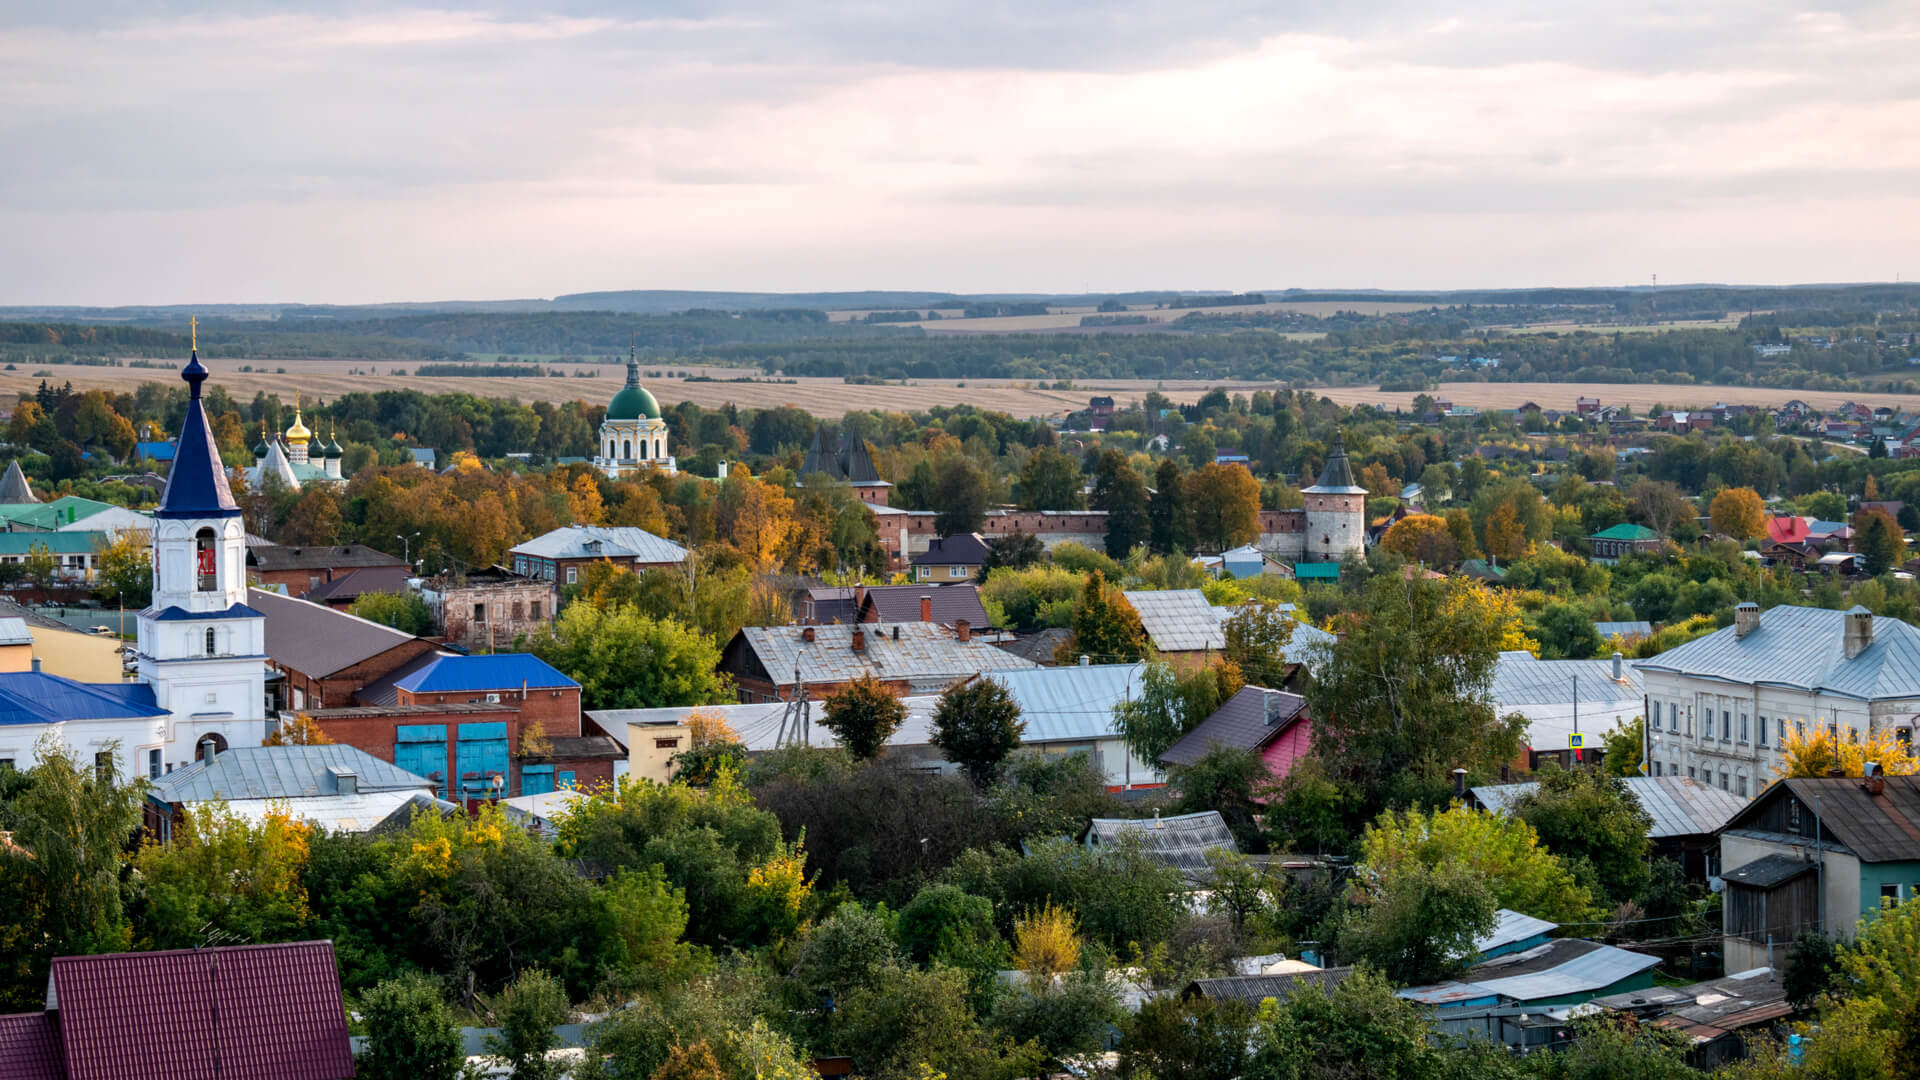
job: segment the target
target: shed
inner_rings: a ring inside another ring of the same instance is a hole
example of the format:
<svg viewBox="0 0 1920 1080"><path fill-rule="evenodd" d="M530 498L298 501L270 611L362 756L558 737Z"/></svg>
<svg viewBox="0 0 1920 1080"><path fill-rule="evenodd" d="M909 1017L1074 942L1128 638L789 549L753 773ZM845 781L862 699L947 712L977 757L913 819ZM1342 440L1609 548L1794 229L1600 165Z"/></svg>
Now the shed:
<svg viewBox="0 0 1920 1080"><path fill-rule="evenodd" d="M1211 851L1239 852L1227 823L1216 810L1197 813L1147 819L1093 818L1085 835L1088 850L1099 851L1136 840L1156 861L1179 870L1193 883L1206 881L1211 873L1206 856Z"/></svg>
<svg viewBox="0 0 1920 1080"><path fill-rule="evenodd" d="M1658 958L1582 939L1560 939L1474 965L1457 981L1399 990L1399 996L1435 1007L1481 1007L1503 1004L1539 1006L1579 1004L1598 996L1652 986L1651 970L1660 964Z"/></svg>
<svg viewBox="0 0 1920 1080"><path fill-rule="evenodd" d="M1351 967L1335 967L1278 974L1243 975L1196 979L1189 983L1181 993L1184 998L1204 998L1215 1001L1240 1001L1256 1006L1267 1000L1284 1001L1303 989L1316 988L1329 991L1347 979L1355 970Z"/></svg>

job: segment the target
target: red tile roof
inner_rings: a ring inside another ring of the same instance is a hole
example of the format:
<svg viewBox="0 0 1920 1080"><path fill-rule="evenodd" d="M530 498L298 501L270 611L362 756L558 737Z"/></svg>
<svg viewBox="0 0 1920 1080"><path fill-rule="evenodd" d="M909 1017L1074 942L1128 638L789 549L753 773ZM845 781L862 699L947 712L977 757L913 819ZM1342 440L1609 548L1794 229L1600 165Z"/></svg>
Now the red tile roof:
<svg viewBox="0 0 1920 1080"><path fill-rule="evenodd" d="M322 941L190 950L56 958L53 963L49 1003L56 1011L69 1080L115 1080L136 1076L151 1080L344 1080L354 1075L343 1002L331 942Z"/></svg>

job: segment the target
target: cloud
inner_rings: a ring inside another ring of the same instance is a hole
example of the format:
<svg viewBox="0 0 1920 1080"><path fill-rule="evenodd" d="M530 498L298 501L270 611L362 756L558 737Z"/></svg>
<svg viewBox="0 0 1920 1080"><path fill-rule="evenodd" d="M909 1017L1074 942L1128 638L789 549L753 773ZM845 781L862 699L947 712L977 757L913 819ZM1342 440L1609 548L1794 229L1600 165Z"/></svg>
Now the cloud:
<svg viewBox="0 0 1920 1080"><path fill-rule="evenodd" d="M1496 0L1467 12L1414 3L1032 3L651 5L559 1L540 7L317 6L262 15L252 6L177 3L95 9L0 26L0 228L17 241L0 260L0 303L262 299L365 300L514 296L628 287L1036 289L1374 284L1430 287L1642 279L1653 261L1665 279L1790 280L1891 277L1920 234L1910 179L1920 171L1920 79L1905 61L1920 42L1920 14L1903 4L1836 4L1816 11L1774 1L1539 5Z"/></svg>

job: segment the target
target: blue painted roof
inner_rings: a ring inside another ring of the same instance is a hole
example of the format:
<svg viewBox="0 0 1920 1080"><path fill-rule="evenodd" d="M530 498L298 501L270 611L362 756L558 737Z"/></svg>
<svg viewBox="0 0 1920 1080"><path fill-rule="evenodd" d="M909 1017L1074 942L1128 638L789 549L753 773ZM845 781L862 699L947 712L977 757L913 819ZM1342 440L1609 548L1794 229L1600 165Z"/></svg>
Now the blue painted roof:
<svg viewBox="0 0 1920 1080"><path fill-rule="evenodd" d="M136 456L161 461L172 461L175 451L174 444L167 441L139 441L136 446Z"/></svg>
<svg viewBox="0 0 1920 1080"><path fill-rule="evenodd" d="M155 513L156 518L214 518L239 516L241 512L233 498L225 469L201 399L201 385L208 376L207 370L198 360L196 351L180 375L189 384L190 398L159 507Z"/></svg>
<svg viewBox="0 0 1920 1080"><path fill-rule="evenodd" d="M155 621L200 621L214 619L253 618L265 618L263 613L242 603L235 603L225 610L210 612L191 612L173 605L164 609L154 616Z"/></svg>
<svg viewBox="0 0 1920 1080"><path fill-rule="evenodd" d="M41 672L0 672L0 724L42 724L73 720L134 718L167 715L168 711L158 706L151 685L137 683L102 684L86 683Z"/></svg>
<svg viewBox="0 0 1920 1080"><path fill-rule="evenodd" d="M547 689L560 688L577 688L579 684L536 656L524 653L504 653L483 655L444 656L397 681L395 686L410 693L439 693L506 690L523 687Z"/></svg>

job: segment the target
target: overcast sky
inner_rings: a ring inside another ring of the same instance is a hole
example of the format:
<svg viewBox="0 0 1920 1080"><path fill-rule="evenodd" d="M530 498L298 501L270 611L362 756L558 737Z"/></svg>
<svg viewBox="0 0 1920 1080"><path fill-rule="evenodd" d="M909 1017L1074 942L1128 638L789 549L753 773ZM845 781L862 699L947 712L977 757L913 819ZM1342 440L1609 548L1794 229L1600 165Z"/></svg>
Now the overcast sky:
<svg viewBox="0 0 1920 1080"><path fill-rule="evenodd" d="M1767 0L1415 3L1400 0L813 2L505 4L483 8L199 0L0 0L0 304L494 299L625 288L800 290L879 288L1056 292L1153 288L1458 287L1706 281L1766 283L1908 279L1920 274L1920 11L1914 0L1811 7Z"/></svg>

